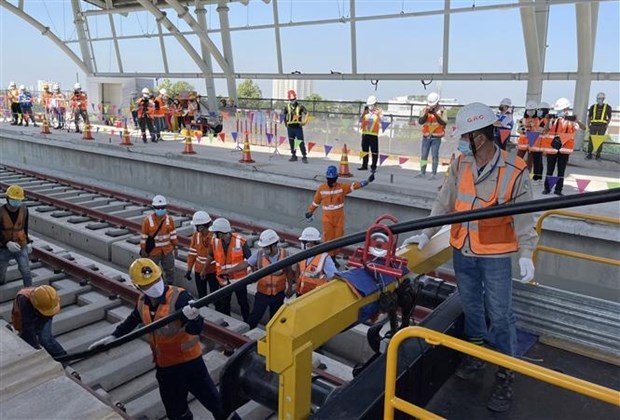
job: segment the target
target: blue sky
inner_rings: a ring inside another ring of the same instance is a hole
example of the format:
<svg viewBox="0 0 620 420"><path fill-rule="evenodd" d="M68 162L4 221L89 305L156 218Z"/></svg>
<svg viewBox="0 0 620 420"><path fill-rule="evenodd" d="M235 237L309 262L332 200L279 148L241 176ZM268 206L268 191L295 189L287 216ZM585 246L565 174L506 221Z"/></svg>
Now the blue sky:
<svg viewBox="0 0 620 420"><path fill-rule="evenodd" d="M443 32L443 16L428 16L357 23L358 72L430 72L439 70ZM451 20L450 72L523 72L527 70L519 9L482 12L452 14ZM30 25L0 7L0 86L6 87L12 79L18 83L33 84L39 79L56 80L69 87L78 76L82 82L85 77L62 51ZM349 25L337 24L281 28L284 71L320 72L351 71ZM546 66L547 71L575 71L577 67L575 5L556 5L551 7ZM277 72L274 30L235 30L232 35L236 72ZM383 100L402 95L427 93L438 88L436 81L425 91L420 81L379 82L376 92L368 81L314 81L314 91L328 99L362 99L373 93ZM594 58L594 71L620 71L620 2L601 2ZM457 98L460 102L481 101L493 104L508 95L517 105L525 101L526 82L442 82L443 97ZM298 22L316 19L335 19L348 16L348 0L279 0L280 23ZM70 1L45 1L25 0L26 10L63 39L76 40ZM148 39L120 41L125 71L164 71L158 37ZM356 12L357 16L433 10L444 3L436 1L357 1ZM230 27L272 23L272 6L257 0L251 0L249 8L238 4L230 4ZM114 18L119 34L157 34L152 15L142 12ZM165 40L170 71L198 72L196 66L172 36ZM110 40L93 43L99 71L117 71L114 49ZM545 82L542 99L552 102L562 95L573 100L574 82ZM592 82L591 99L601 90L606 91L610 103L616 108L620 102L619 82ZM111 36L107 15L89 19L91 33L101 36ZM207 21L210 29L219 29L219 20L214 6L207 6ZM171 9L167 15L182 30L190 29ZM471 7L473 0L452 0L452 7ZM271 81L257 81L267 97L271 92ZM227 94L225 81L216 80L217 94ZM476 6L516 2L475 0ZM205 91L203 80L189 80L201 91ZM221 48L221 37L216 32L210 37ZM190 37L190 42L199 51L199 43L196 37ZM79 53L77 42L70 47Z"/></svg>

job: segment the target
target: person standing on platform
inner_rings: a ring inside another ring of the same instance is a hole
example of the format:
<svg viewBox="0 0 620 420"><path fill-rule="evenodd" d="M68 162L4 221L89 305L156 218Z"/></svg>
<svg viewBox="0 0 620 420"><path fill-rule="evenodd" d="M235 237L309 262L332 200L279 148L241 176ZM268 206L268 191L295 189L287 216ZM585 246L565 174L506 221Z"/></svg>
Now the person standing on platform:
<svg viewBox="0 0 620 420"><path fill-rule="evenodd" d="M425 177L428 157L430 150L432 158L432 173L428 180L433 180L436 178L439 161L439 151L442 139L445 134L446 121L443 118L443 110L439 105L440 96L437 93L433 92L427 96L427 104L417 122L422 126L423 139L422 139L421 172L415 177Z"/></svg>
<svg viewBox="0 0 620 420"><path fill-rule="evenodd" d="M138 95L137 91L132 91L130 95L129 104L129 108L135 130L139 127L138 122Z"/></svg>
<svg viewBox="0 0 620 420"><path fill-rule="evenodd" d="M321 184L316 190L313 201L309 206L305 215L306 220L311 221L314 212L321 206L323 211L322 217L324 241L329 241L340 237L344 235L345 223L345 216L344 207L346 196L351 193L366 186L375 179L374 173L371 173L368 179L360 182L338 182L338 171L336 166L330 165L326 171L326 183ZM336 249L329 252L334 260L339 250Z"/></svg>
<svg viewBox="0 0 620 420"><path fill-rule="evenodd" d="M523 283L534 279L534 267L532 255L537 242L534 213L451 224L450 244L453 248L453 264L465 320L465 334L470 343L482 345L488 333L486 317L490 319L495 336L495 346L499 352L512 356L516 355L516 334L515 319L512 308L512 276L511 255L520 251L519 265ZM502 150L494 143L496 114L483 103L472 103L463 107L457 114L455 137L459 138L459 149L462 153L449 168L448 176L431 211L431 216L441 215L529 201L533 198L529 176L525 162L521 158ZM488 409L495 412L503 412L509 409L513 395L514 372L500 367L496 373L495 384L487 405ZM472 380L481 376L486 365L484 361L465 355L455 375L463 380ZM435 226L405 240L404 244L418 243L418 249L423 249L440 228Z"/></svg>
<svg viewBox="0 0 620 420"><path fill-rule="evenodd" d="M23 125L23 122L19 121L24 117L21 117L21 110L19 102L19 90L17 87L15 82L11 81L8 88L8 96L11 107L12 120L11 125Z"/></svg>
<svg viewBox="0 0 620 420"><path fill-rule="evenodd" d="M293 286L296 280L296 271L291 267L287 267L260 279L257 284L257 290L254 299L254 305L248 320L250 329L256 328L263 316L268 307L271 319L283 304L285 297L291 297L293 294ZM248 267L258 270L283 259L289 255L286 249L279 247L278 243L280 239L276 232L269 228L261 233L257 244L260 248L257 252L253 254L246 260L228 269L223 270L220 274L232 274L240 271L245 273Z"/></svg>
<svg viewBox="0 0 620 420"><path fill-rule="evenodd" d="M169 100L167 96L167 89L160 89L159 94L154 100L154 122L157 133L157 140L161 142L161 132L168 129L166 120L168 112L168 104Z"/></svg>
<svg viewBox="0 0 620 420"><path fill-rule="evenodd" d="M39 101L44 110L44 117L48 124L51 124L53 116L52 108L52 104L53 94L49 88L49 84L45 83L43 86L43 90L40 96Z"/></svg>
<svg viewBox="0 0 620 420"><path fill-rule="evenodd" d="M32 121L34 127L38 127L33 111L33 98L30 92L26 90L24 85L20 85L19 90L19 100L21 111L22 116L25 121L25 126L28 127L29 125L29 121Z"/></svg>
<svg viewBox="0 0 620 420"><path fill-rule="evenodd" d="M25 288L32 286L32 277L29 265L29 255L32 251L32 246L28 234L29 214L28 209L23 203L25 196L23 188L17 185L10 185L6 191L6 204L0 207L0 285L6 284L6 274L10 259L16 260Z"/></svg>
<svg viewBox="0 0 620 420"><path fill-rule="evenodd" d="M537 115L537 106L536 102L531 100L526 102L524 117L519 122L519 132L520 136L518 140L517 149L517 156L525 160L529 170L531 170L533 161L528 137L528 133L538 132L540 121ZM525 159L526 154L529 156Z"/></svg>
<svg viewBox="0 0 620 420"><path fill-rule="evenodd" d="M543 178L543 146L545 133L548 129L550 118L549 113L551 108L549 104L543 101L538 105L536 114L538 121L538 126L536 130L540 133L539 137L535 141L532 146L529 146L529 154L532 158L533 169L532 174L532 185L541 185Z"/></svg>
<svg viewBox="0 0 620 420"><path fill-rule="evenodd" d="M82 92L81 85L78 83L74 83L74 91L70 99L71 106L72 108L76 133L81 133L79 126L79 121L80 117L81 117L85 125L89 125L88 108L88 101L86 93Z"/></svg>
<svg viewBox="0 0 620 420"><path fill-rule="evenodd" d="M207 257L209 255L212 238L212 233L208 231L211 224L211 217L204 211L196 211L192 218L191 224L195 227L196 231L192 234L189 251L187 258L187 270L185 276L186 280L191 281L193 269L199 299L207 295L207 284L209 284L212 293L218 289L215 273L215 266L213 263L206 267ZM205 277L201 276L204 270Z"/></svg>
<svg viewBox="0 0 620 420"><path fill-rule="evenodd" d="M52 103L53 113L57 121L57 125L53 128L58 129L62 129L65 123L66 103L66 98L64 93L62 93L58 84L53 85L53 96Z"/></svg>
<svg viewBox="0 0 620 420"><path fill-rule="evenodd" d="M323 285L328 281L333 279L337 271L334 261L330 257L328 253L323 253L307 258L299 263L299 275L296 286L296 294L300 296ZM321 238L320 232L315 227L306 227L299 238L301 242L302 250L308 249L320 244Z"/></svg>
<svg viewBox="0 0 620 420"><path fill-rule="evenodd" d="M52 333L52 319L60 310L60 300L56 291L51 285L44 285L37 287L27 287L19 290L14 300L12 310L12 319L11 324L18 333L20 337L34 348L39 349L42 347L54 358L66 355L66 351L62 346L54 337Z"/></svg>
<svg viewBox="0 0 620 420"><path fill-rule="evenodd" d="M299 147L302 155L302 163L308 163L306 149L304 139L303 127L306 123L308 114L305 106L298 103L296 94L294 90L288 90L288 98L289 102L283 110L284 121L287 128L288 137L292 157L288 161L297 161L295 141L296 140L300 141Z"/></svg>
<svg viewBox="0 0 620 420"><path fill-rule="evenodd" d="M138 100L137 107L137 111L138 121L142 136L143 143L147 143L146 131L147 127L151 138L151 142L157 143L158 133L153 120L154 116L155 104L148 88L142 88L142 97Z"/></svg>
<svg viewBox="0 0 620 420"><path fill-rule="evenodd" d="M361 141L362 150L365 154L362 159L362 166L357 169L360 170L367 170L368 166L369 154L371 157L371 166L370 168L372 173L376 172L379 153L379 147L378 138L382 120L382 110L377 105L377 98L372 95L367 98L367 102L363 112L360 118L360 122L362 133L362 143Z"/></svg>
<svg viewBox="0 0 620 420"><path fill-rule="evenodd" d="M585 159L592 159L592 154L594 150L594 146L592 140L592 135L605 136L612 116L612 107L605 103L605 93L599 92L596 97L596 104L591 105L588 111L588 129L590 137L590 141L588 144L588 152ZM602 142L595 152L595 159L600 160L602 148Z"/></svg>
<svg viewBox="0 0 620 420"><path fill-rule="evenodd" d="M240 270L226 275L224 271L241 263L250 258L251 252L245 238L240 234L232 232L231 226L228 220L224 218L219 218L214 221L209 230L213 234L212 243L206 261L207 266L215 261L217 283L209 283L215 287L211 289L211 293L220 287L224 287L237 280L241 279L247 275L247 271ZM247 288L245 287L235 292L235 293L244 322L248 322L250 311L247 296ZM231 302L232 296L229 295L215 302L216 310L227 315L231 316Z"/></svg>
<svg viewBox="0 0 620 420"><path fill-rule="evenodd" d="M142 225L140 244L140 257L149 258L162 266L164 273L164 278L168 284L173 284L175 276L175 261L178 251L177 249L178 241L175 223L173 217L167 214L167 207L168 203L165 197L161 195L155 195L152 201L153 213L145 218Z"/></svg>
<svg viewBox="0 0 620 420"><path fill-rule="evenodd" d="M147 258L141 258L134 261L128 270L131 280L141 293L136 306L127 318L117 326L113 333L91 344L89 350L105 345L129 333L141 324L146 326L178 311L182 312L182 316L165 327L153 331L147 335L156 368L156 377L161 397L168 419L193 419L193 415L188 405L188 393L193 394L196 398L213 416L217 420L223 420L227 418L220 395L210 376L203 359L200 338L204 322L199 309L192 306L193 301L191 294L182 288L168 285L161 279L162 272L159 266ZM231 419L240 419L235 412Z"/></svg>
<svg viewBox="0 0 620 420"><path fill-rule="evenodd" d="M557 112L557 117L550 122L549 128L543 150L547 157L547 170L542 194L549 194L553 187L552 182L549 177L553 176L557 163L557 179L553 193L562 197L565 172L569 158L574 149L574 135L576 127L585 129L585 125L573 115L570 115L570 101L566 98L561 98L556 101L554 108Z"/></svg>
<svg viewBox="0 0 620 420"><path fill-rule="evenodd" d="M512 102L510 98L505 98L500 101L499 110L496 116L497 120L494 124L496 128L494 142L499 146L501 150L506 150L507 143L510 138L510 134L514 126ZM501 137L501 130L508 130L509 134L506 141L502 141Z"/></svg>

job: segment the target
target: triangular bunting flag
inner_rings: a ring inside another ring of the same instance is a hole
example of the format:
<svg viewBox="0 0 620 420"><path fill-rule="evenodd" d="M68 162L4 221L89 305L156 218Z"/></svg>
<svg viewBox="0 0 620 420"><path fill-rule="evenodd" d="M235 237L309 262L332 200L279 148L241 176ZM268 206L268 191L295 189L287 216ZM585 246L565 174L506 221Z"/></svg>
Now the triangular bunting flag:
<svg viewBox="0 0 620 420"><path fill-rule="evenodd" d="M587 179L576 179L576 182L578 190L580 193L585 191L585 190L591 181Z"/></svg>
<svg viewBox="0 0 620 420"><path fill-rule="evenodd" d="M399 157L399 165L402 165L406 163L409 159L410 158L404 157Z"/></svg>
<svg viewBox="0 0 620 420"><path fill-rule="evenodd" d="M547 176L546 182L549 190L553 189L557 183L559 179L557 176Z"/></svg>
<svg viewBox="0 0 620 420"><path fill-rule="evenodd" d="M428 164L428 160L420 160L420 166L426 166Z"/></svg>
<svg viewBox="0 0 620 420"><path fill-rule="evenodd" d="M607 182L607 185L608 189L620 188L620 182Z"/></svg>
<svg viewBox="0 0 620 420"><path fill-rule="evenodd" d="M308 123L312 122L315 118L313 115L308 115L306 121L306 123Z"/></svg>
<svg viewBox="0 0 620 420"><path fill-rule="evenodd" d="M217 113L213 111L211 111L207 114L211 117L216 117L217 115Z"/></svg>
<svg viewBox="0 0 620 420"><path fill-rule="evenodd" d="M529 146L532 147L540 135L540 133L539 132L527 131L526 134ZM505 131L509 131L507 130L502 130Z"/></svg>
<svg viewBox="0 0 620 420"><path fill-rule="evenodd" d="M383 132L388 128L391 123L388 121L382 121L381 124L382 132Z"/></svg>
<svg viewBox="0 0 620 420"><path fill-rule="evenodd" d="M236 132L231 132L231 136L232 136L234 141L237 141L238 135L238 133Z"/></svg>
<svg viewBox="0 0 620 420"><path fill-rule="evenodd" d="M534 175L534 172L533 171L529 173L529 178L532 179L533 179Z"/></svg>
<svg viewBox="0 0 620 420"><path fill-rule="evenodd" d="M286 137L282 136L279 137L279 141L278 145L281 145L286 141Z"/></svg>
<svg viewBox="0 0 620 420"><path fill-rule="evenodd" d="M111 136L114 136L115 132L115 131L113 128L111 131Z"/></svg>
<svg viewBox="0 0 620 420"><path fill-rule="evenodd" d="M308 153L312 151L313 147L317 144L313 142L308 142L308 146L307 149Z"/></svg>
<svg viewBox="0 0 620 420"><path fill-rule="evenodd" d="M511 131L507 129L499 129L499 132L501 143L504 144L510 136ZM453 132L455 128L456 127L453 127Z"/></svg>
<svg viewBox="0 0 620 420"><path fill-rule="evenodd" d="M294 141L294 145L295 149L298 149L299 148L302 141L303 140L295 139Z"/></svg>
<svg viewBox="0 0 620 420"><path fill-rule="evenodd" d="M603 142L607 139L607 135L591 135L590 137L593 147L593 151L597 151Z"/></svg>
<svg viewBox="0 0 620 420"><path fill-rule="evenodd" d="M389 156L389 155L384 154L380 154L379 159L379 165L382 166L382 165Z"/></svg>
<svg viewBox="0 0 620 420"><path fill-rule="evenodd" d="M279 116L279 121L281 124L284 123L285 119L285 117L284 113L280 113Z"/></svg>
<svg viewBox="0 0 620 420"><path fill-rule="evenodd" d="M331 151L333 147L334 146L326 145L324 146L325 152L325 157L327 157Z"/></svg>
<svg viewBox="0 0 620 420"><path fill-rule="evenodd" d="M271 144L271 143L273 139L273 133L266 133L266 137L269 144Z"/></svg>
<svg viewBox="0 0 620 420"><path fill-rule="evenodd" d="M209 141L212 143L214 138L213 132L209 131L208 134Z"/></svg>
<svg viewBox="0 0 620 420"><path fill-rule="evenodd" d="M199 144L201 141L202 137L202 133L201 131L197 131L193 134L195 134L196 140Z"/></svg>
<svg viewBox="0 0 620 420"><path fill-rule="evenodd" d="M369 152L360 151L359 154L359 158L362 159L368 155L369 155Z"/></svg>
<svg viewBox="0 0 620 420"><path fill-rule="evenodd" d="M224 132L220 132L218 135L220 139L224 144L225 142L225 134Z"/></svg>

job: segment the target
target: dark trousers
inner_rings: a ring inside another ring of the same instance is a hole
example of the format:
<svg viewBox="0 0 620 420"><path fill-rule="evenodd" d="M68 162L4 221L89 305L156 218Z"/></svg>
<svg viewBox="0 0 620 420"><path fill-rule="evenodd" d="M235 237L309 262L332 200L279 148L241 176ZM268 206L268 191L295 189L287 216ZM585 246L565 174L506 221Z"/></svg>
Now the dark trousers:
<svg viewBox="0 0 620 420"><path fill-rule="evenodd" d="M24 120L25 120L26 126L28 126L30 120L31 121L35 127L37 126L35 118L33 111L32 106L21 106L21 113Z"/></svg>
<svg viewBox="0 0 620 420"><path fill-rule="evenodd" d="M192 419L193 417L188 405L188 393L191 392L202 405L212 413L215 419L226 419L220 395L211 378L202 357L194 360L177 365L162 368L158 367L156 371L156 376L159 386L160 395L165 408L167 417L172 420L181 419Z"/></svg>
<svg viewBox="0 0 620 420"><path fill-rule="evenodd" d="M605 135L607 130L607 125L589 125L589 131L590 135ZM591 156L593 152L593 144L591 138L588 144L587 154ZM601 153L603 146L602 142L596 151L596 159L600 158Z"/></svg>
<svg viewBox="0 0 620 420"><path fill-rule="evenodd" d="M535 181L543 179L543 152L529 152L529 154L532 158L533 166L533 180Z"/></svg>
<svg viewBox="0 0 620 420"><path fill-rule="evenodd" d="M200 298L207 296L208 293L207 288L208 284L211 289L211 294L219 288L216 277L215 273L207 273L204 279L200 276L200 273L196 271L194 274L198 296ZM211 282L215 282L215 286L213 283Z"/></svg>
<svg viewBox="0 0 620 420"><path fill-rule="evenodd" d="M39 335L39 341L41 345L52 357L56 359L58 357L63 356L67 354L65 350L59 342L55 338L52 333L52 321L50 318L45 324L42 329L41 333Z"/></svg>
<svg viewBox="0 0 620 420"><path fill-rule="evenodd" d="M146 141L146 128L148 128L150 136L152 141L156 141L155 140L157 136L157 133L152 119L147 117L143 117L138 119L139 126L142 134L143 141L147 142Z"/></svg>
<svg viewBox="0 0 620 420"><path fill-rule="evenodd" d="M256 328L268 307L270 319L274 315L283 304L285 296L284 292L281 292L275 295L268 295L258 292L255 293L254 304L252 312L249 317L248 322L250 329Z"/></svg>
<svg viewBox="0 0 620 420"><path fill-rule="evenodd" d="M11 111L13 120L12 123L17 124L18 122L19 115L21 114L21 107L19 103L17 102L13 102L15 103L11 103Z"/></svg>
<svg viewBox="0 0 620 420"><path fill-rule="evenodd" d="M544 191L550 191L550 185L548 181L548 177L553 175L555 168L557 162L558 169L558 180L555 186L555 192L559 193L562 191L565 173L565 172L569 158L569 154L547 154L547 172L544 184Z"/></svg>
<svg viewBox="0 0 620 420"><path fill-rule="evenodd" d="M303 129L301 126L288 126L287 129L287 133L288 135L290 148L292 156L296 156L295 139L296 139L301 141L300 145L300 149L302 157L306 157L307 154L304 140Z"/></svg>
<svg viewBox="0 0 620 420"><path fill-rule="evenodd" d="M378 146L378 136L367 134L363 134L361 147L363 152L369 152L372 157L371 162L371 170L374 171L376 170L379 153ZM362 160L362 167L367 169L368 165L369 156L367 153Z"/></svg>
<svg viewBox="0 0 620 420"><path fill-rule="evenodd" d="M137 110L132 110L134 111L131 111L132 118L134 126L135 127L137 128L138 126L138 114Z"/></svg>

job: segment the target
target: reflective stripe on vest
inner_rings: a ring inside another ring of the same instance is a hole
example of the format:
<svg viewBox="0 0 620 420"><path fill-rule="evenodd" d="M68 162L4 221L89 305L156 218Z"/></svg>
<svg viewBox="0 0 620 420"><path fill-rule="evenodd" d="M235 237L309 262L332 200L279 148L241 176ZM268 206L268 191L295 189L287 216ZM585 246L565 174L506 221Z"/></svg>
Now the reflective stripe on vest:
<svg viewBox="0 0 620 420"><path fill-rule="evenodd" d="M527 133L535 131L539 124L539 119L535 117L524 117L520 122L520 129L522 132L518 140L517 148L522 151L533 150L529 145L529 142L527 137ZM536 142L540 141L537 138Z"/></svg>
<svg viewBox="0 0 620 420"><path fill-rule="evenodd" d="M361 122L362 134L366 134L371 135L378 136L381 125L381 114L378 110L373 112L368 112L362 115Z"/></svg>
<svg viewBox="0 0 620 420"><path fill-rule="evenodd" d="M213 239L213 254L216 266L216 272L219 273L223 270L231 268L245 260L245 257L243 251L243 247L246 242L243 238L232 232L230 242L229 242L227 251L223 249L223 241L214 236ZM230 278L233 280L237 280L246 276L247 273L244 269L230 274Z"/></svg>
<svg viewBox="0 0 620 420"><path fill-rule="evenodd" d="M574 134L575 130L574 123L563 118L559 118L556 122L551 128L550 133L555 134ZM574 136L567 137L561 138L562 144L558 152L562 154L571 154L574 149Z"/></svg>
<svg viewBox="0 0 620 420"><path fill-rule="evenodd" d="M427 115L427 121L423 124L422 128L422 132L425 138L429 136L437 137L444 137L445 133L445 130L443 126L438 123L437 117L429 112Z"/></svg>
<svg viewBox="0 0 620 420"><path fill-rule="evenodd" d="M452 225L450 243L455 249L462 249L468 237L470 248L474 254L483 255L500 255L518 251L518 243L513 224L513 217L507 217L500 217ZM498 181L492 196L486 201L477 197L472 169L472 162L466 163L459 161L458 172L458 189L454 207L455 212L459 212L490 207L496 205L501 205L511 201L515 184L518 178L527 166L521 159L502 151L502 156L505 162L505 166L498 167Z"/></svg>
<svg viewBox="0 0 620 420"><path fill-rule="evenodd" d="M18 243L22 247L27 244L27 238L24 229L26 214L26 206L20 206L18 210L18 215L14 224L10 216L9 211L6 206L0 207L0 220L2 223L3 229L1 233L5 243L11 241Z"/></svg>
<svg viewBox="0 0 620 420"><path fill-rule="evenodd" d="M287 117L286 124L289 125L293 124L294 125L299 125L302 123L301 114L301 106L299 105L296 106L294 112L290 104L291 103L287 104Z"/></svg>
<svg viewBox="0 0 620 420"><path fill-rule="evenodd" d="M257 291L266 295L275 295L285 290L286 286L286 274L283 269L282 269L260 279L257 285ZM259 250L257 258L257 269L259 270L262 268L271 264L268 257L265 256L262 250ZM279 247L278 261L283 259L286 255L285 249Z"/></svg>
<svg viewBox="0 0 620 420"><path fill-rule="evenodd" d="M25 296L29 301L35 287L30 287L28 288L24 288L18 291L16 296L13 302L11 317L11 323L14 329L19 332L23 331L22 315L21 310L18 303L18 296Z"/></svg>
<svg viewBox="0 0 620 420"><path fill-rule="evenodd" d="M608 124L610 120L606 119L607 104L605 103L603 106L602 111L598 119L597 116L596 118L598 104L594 104L593 111L592 120L591 118L590 123L599 123Z"/></svg>
<svg viewBox="0 0 620 420"><path fill-rule="evenodd" d="M315 255L308 266L307 262L307 258L300 262L300 275L297 284L297 294L300 296L326 283L327 279L323 270L325 261L329 256L326 252L322 254Z"/></svg>
<svg viewBox="0 0 620 420"><path fill-rule="evenodd" d="M186 333L184 325L179 319L154 331L148 335L155 363L159 367L164 367L176 365L196 359L202 355L202 351L198 335L191 335ZM175 312L176 304L179 294L185 290L174 286L168 286L165 298L165 303L160 303L157 307L154 318L151 317L150 309L148 305L145 301L145 295L140 296L137 304L137 308L143 323L145 326Z"/></svg>

